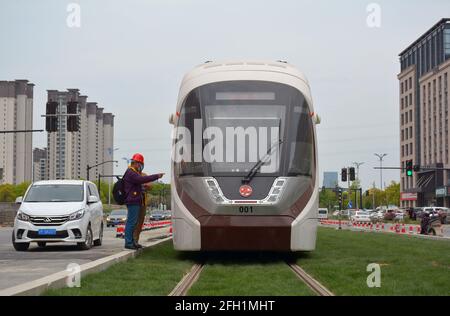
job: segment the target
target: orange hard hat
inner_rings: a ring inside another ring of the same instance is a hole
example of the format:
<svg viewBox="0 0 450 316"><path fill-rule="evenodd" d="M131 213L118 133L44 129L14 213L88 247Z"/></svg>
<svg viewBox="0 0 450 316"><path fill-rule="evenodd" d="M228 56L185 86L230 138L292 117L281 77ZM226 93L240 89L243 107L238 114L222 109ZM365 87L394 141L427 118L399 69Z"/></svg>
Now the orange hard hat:
<svg viewBox="0 0 450 316"><path fill-rule="evenodd" d="M137 162L143 164L144 164L144 158L142 154L136 153L136 155L135 153L131 159L132 161Z"/></svg>

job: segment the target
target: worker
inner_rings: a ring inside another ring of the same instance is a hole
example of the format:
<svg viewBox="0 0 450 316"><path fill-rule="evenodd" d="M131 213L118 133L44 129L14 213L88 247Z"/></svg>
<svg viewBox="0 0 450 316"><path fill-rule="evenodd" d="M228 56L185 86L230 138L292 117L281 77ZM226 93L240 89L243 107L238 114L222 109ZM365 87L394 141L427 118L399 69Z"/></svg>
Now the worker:
<svg viewBox="0 0 450 316"><path fill-rule="evenodd" d="M151 183L146 183L142 185L143 189L143 202L140 208L140 209L137 221L136 226L133 233L133 239L137 248L142 248L142 245L139 244L139 238L142 231L142 227L144 223L145 219L146 211L148 206L149 200L147 193L151 188ZM142 174L143 176L147 176L147 174L143 173Z"/></svg>
<svg viewBox="0 0 450 316"><path fill-rule="evenodd" d="M144 203L145 199L142 185L146 183L152 182L163 177L164 173L155 174L146 176L142 175L142 171L144 167L144 157L138 153L131 158L131 163L124 175L123 179L124 181L124 189L126 197L125 201L128 211L127 220L125 230L125 248L134 250L138 249L137 244L133 236L134 231L138 218L141 207Z"/></svg>

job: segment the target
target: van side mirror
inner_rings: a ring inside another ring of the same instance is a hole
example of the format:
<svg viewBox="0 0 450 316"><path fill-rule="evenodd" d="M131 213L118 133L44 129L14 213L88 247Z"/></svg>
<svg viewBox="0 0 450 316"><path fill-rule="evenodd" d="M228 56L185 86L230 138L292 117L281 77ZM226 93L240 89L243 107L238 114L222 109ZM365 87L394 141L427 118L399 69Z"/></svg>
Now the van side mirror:
<svg viewBox="0 0 450 316"><path fill-rule="evenodd" d="M99 200L97 196L94 196L92 195L88 197L88 199L87 203L90 204L99 202Z"/></svg>
<svg viewBox="0 0 450 316"><path fill-rule="evenodd" d="M23 198L24 197L20 196L16 198L15 201L16 204L21 204L23 202Z"/></svg>

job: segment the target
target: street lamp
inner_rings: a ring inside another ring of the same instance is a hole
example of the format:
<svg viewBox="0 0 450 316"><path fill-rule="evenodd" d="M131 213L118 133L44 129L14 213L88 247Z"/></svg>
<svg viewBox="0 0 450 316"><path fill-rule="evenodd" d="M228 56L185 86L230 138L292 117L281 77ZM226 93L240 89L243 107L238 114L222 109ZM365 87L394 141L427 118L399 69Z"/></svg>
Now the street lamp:
<svg viewBox="0 0 450 316"><path fill-rule="evenodd" d="M105 161L95 165L91 166L87 165L86 169L87 171L87 179L89 182L89 173L90 169L97 167L104 164L113 162L118 163L118 161L116 160L108 160L110 161Z"/></svg>
<svg viewBox="0 0 450 316"><path fill-rule="evenodd" d="M360 189L360 185L359 172L359 167L365 163L363 162L353 162L353 163L356 167L356 172L357 170L356 177L357 182L358 186L357 189ZM359 209L360 205L358 205L358 199L356 198L355 197L357 209ZM360 203L363 204L362 202L362 198L360 195Z"/></svg>
<svg viewBox="0 0 450 316"><path fill-rule="evenodd" d="M374 155L378 157L380 162L380 187L383 192L383 186L382 173L382 169L383 171L382 166L383 158L389 154L383 153L385 154L379 154L375 153Z"/></svg>

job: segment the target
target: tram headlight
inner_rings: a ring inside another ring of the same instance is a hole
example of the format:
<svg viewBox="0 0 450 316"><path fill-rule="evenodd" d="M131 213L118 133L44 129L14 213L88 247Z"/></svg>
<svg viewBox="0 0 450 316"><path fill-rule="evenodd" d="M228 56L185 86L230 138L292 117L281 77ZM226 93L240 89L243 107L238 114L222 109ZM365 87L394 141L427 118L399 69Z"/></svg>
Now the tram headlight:
<svg viewBox="0 0 450 316"><path fill-rule="evenodd" d="M211 195L212 195L214 201L219 204L225 203L225 199L217 183L214 179L207 179L205 180Z"/></svg>
<svg viewBox="0 0 450 316"><path fill-rule="evenodd" d="M265 201L268 203L276 203L278 200L280 196L284 185L287 179L279 178L275 180L273 185L270 191L268 196Z"/></svg>

